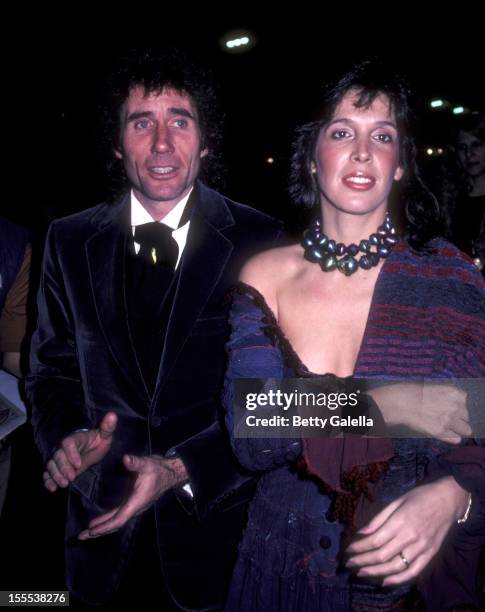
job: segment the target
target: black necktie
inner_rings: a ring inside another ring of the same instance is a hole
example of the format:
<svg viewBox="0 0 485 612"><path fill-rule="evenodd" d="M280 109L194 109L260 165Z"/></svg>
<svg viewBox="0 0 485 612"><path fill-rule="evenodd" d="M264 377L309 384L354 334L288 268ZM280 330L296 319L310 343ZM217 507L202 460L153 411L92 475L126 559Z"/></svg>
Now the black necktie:
<svg viewBox="0 0 485 612"><path fill-rule="evenodd" d="M178 246L172 235L172 229L162 223L156 222L149 222L135 227L134 239L140 246L139 256L143 257L147 261L158 266L166 264L173 270L177 261L178 253Z"/></svg>

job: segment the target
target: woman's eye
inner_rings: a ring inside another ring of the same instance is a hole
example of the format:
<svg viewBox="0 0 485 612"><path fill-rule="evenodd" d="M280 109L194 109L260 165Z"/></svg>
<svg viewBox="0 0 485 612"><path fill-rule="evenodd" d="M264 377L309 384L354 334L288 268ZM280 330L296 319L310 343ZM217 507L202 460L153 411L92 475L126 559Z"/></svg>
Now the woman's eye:
<svg viewBox="0 0 485 612"><path fill-rule="evenodd" d="M332 131L331 137L338 140L346 138L350 135L348 131L343 129L340 129L333 132Z"/></svg>
<svg viewBox="0 0 485 612"><path fill-rule="evenodd" d="M385 143L389 143L393 142L393 139L391 135L389 134L384 133L376 135L378 136L375 138L381 142Z"/></svg>

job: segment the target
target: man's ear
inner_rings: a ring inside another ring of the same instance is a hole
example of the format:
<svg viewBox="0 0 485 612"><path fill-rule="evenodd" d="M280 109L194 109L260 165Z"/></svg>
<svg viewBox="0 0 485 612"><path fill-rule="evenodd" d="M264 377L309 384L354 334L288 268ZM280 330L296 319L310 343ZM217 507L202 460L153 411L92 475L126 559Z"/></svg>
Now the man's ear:
<svg viewBox="0 0 485 612"><path fill-rule="evenodd" d="M401 179L404 173L404 169L400 166L399 165L396 169L393 179L396 181L402 180Z"/></svg>
<svg viewBox="0 0 485 612"><path fill-rule="evenodd" d="M207 147L200 151L200 157L201 159L207 156L209 152Z"/></svg>

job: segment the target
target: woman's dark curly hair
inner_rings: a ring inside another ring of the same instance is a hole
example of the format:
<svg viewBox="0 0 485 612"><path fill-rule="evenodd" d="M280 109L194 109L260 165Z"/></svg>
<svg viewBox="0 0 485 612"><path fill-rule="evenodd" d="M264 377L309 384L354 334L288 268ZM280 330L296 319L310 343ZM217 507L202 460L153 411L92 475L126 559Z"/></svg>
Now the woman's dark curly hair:
<svg viewBox="0 0 485 612"><path fill-rule="evenodd" d="M219 186L222 181L223 170L221 155L223 115L219 105L215 84L207 71L196 64L182 51L134 50L118 60L117 65L103 87L100 117L103 123L103 151L112 195L118 194L127 187L128 183L123 166L123 162L114 157L113 149L119 147L121 131L121 107L128 97L131 89L137 86L142 86L146 93L160 93L165 87L189 95L195 104L197 110L201 135L201 148L208 148L208 155L202 158L199 177L213 186Z"/></svg>
<svg viewBox="0 0 485 612"><path fill-rule="evenodd" d="M352 90L357 91L356 107L367 109L379 95L384 94L388 98L391 109L395 114L399 136L400 156L400 165L404 171L402 179L394 184L390 204L392 215L404 239L417 251L429 251L425 244L440 233L438 202L421 177L416 158L416 146L413 134L416 120L415 108L416 104L414 94L405 80L388 69L380 60L371 59L355 64L352 68L325 88L318 112L318 119L299 128L296 133L291 162L289 191L293 201L299 205L309 208L318 206L320 202L320 192L315 178L311 171L311 163L314 158L317 141L321 130L332 118L339 104L347 93Z"/></svg>

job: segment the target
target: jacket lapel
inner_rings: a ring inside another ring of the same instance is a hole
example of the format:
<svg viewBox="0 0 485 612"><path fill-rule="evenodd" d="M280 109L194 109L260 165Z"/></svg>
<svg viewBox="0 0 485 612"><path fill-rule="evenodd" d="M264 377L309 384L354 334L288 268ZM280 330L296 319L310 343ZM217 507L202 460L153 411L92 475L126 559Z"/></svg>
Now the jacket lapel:
<svg viewBox="0 0 485 612"><path fill-rule="evenodd" d="M98 231L85 243L91 284L98 317L104 336L114 358L127 380L133 385L134 389L143 401L149 404L150 398L137 359L129 327L125 291L125 279L126 243L129 225L130 203L129 193L121 200L91 220L98 226Z"/></svg>
<svg viewBox="0 0 485 612"><path fill-rule="evenodd" d="M233 250L233 243L223 235L222 230L235 224L234 219L222 196L199 183L197 199L192 213L190 227L184 252L181 262L181 269L168 324L165 343L153 401L157 401L162 387L174 364L198 316L199 316L218 282Z"/></svg>

